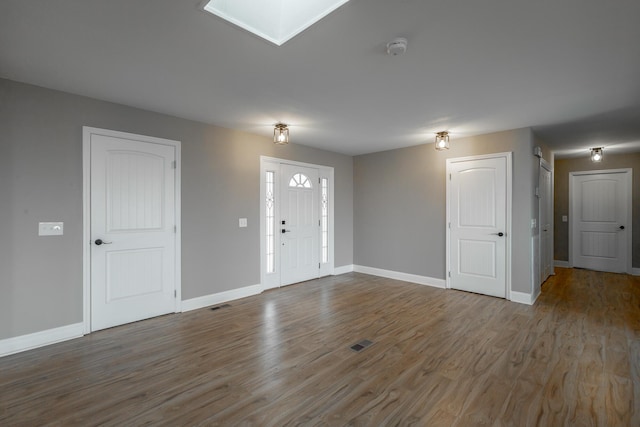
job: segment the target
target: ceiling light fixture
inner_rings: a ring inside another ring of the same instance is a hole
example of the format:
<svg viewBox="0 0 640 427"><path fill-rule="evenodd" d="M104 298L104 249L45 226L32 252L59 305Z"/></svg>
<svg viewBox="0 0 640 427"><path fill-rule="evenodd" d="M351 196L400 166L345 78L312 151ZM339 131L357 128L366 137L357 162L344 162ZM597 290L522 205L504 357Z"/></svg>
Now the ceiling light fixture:
<svg viewBox="0 0 640 427"><path fill-rule="evenodd" d="M599 147L595 148L591 148L591 161L594 162L601 162L603 159L603 149L602 147Z"/></svg>
<svg viewBox="0 0 640 427"><path fill-rule="evenodd" d="M285 145L289 143L289 130L288 125L281 123L277 123L274 128L274 137L273 142L277 145Z"/></svg>
<svg viewBox="0 0 640 427"><path fill-rule="evenodd" d="M450 149L449 148L449 134L446 130L441 132L437 132L435 139L435 149L439 151L446 150Z"/></svg>

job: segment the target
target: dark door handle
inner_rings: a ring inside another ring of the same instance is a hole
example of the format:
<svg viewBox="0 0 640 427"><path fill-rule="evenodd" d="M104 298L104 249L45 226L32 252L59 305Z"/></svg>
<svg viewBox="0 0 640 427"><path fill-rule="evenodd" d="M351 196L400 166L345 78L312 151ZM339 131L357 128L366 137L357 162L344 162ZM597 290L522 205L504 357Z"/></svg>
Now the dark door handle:
<svg viewBox="0 0 640 427"><path fill-rule="evenodd" d="M281 233L284 234L284 233L291 232L291 230L281 229Z"/></svg>
<svg viewBox="0 0 640 427"><path fill-rule="evenodd" d="M626 227L622 225L618 228L621 230L624 230L625 228Z"/></svg>
<svg viewBox="0 0 640 427"><path fill-rule="evenodd" d="M101 239L96 239L94 243L99 246L103 244L110 244L113 242L108 242L104 241Z"/></svg>
<svg viewBox="0 0 640 427"><path fill-rule="evenodd" d="M496 235L500 237L503 237L504 235L504 233L503 232L499 232L498 233L494 233L492 234Z"/></svg>

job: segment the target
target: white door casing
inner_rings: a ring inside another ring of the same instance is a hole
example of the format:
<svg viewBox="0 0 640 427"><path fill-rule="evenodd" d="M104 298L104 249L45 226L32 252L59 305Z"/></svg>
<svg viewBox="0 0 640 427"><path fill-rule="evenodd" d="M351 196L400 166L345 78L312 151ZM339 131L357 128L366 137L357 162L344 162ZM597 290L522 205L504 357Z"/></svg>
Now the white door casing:
<svg viewBox="0 0 640 427"><path fill-rule="evenodd" d="M511 157L511 153L500 153L493 155L471 157L447 160L447 287L504 298L509 297L508 291L510 284L510 265Z"/></svg>
<svg viewBox="0 0 640 427"><path fill-rule="evenodd" d="M178 172L179 142L92 128L84 128L85 172L85 282L85 328L88 332L178 311L179 307L179 176Z"/></svg>
<svg viewBox="0 0 640 427"><path fill-rule="evenodd" d="M632 169L627 169L574 172L570 173L569 187L570 201L569 206L570 254L571 266L601 271L631 273L631 219Z"/></svg>
<svg viewBox="0 0 640 427"><path fill-rule="evenodd" d="M323 276L333 274L334 262L334 170L330 167L261 156L260 193L260 207L261 285L264 290ZM294 188L289 186L292 176L300 172L308 177L312 188ZM327 185L327 200L323 203L320 181ZM323 236L321 224L322 217L326 219L327 229ZM271 211L272 219L267 219L267 205L272 206ZM321 216L323 205L326 209L326 217ZM272 182L268 185L266 177L268 173ZM327 246L323 255L323 238ZM268 247L270 242L273 246L273 254ZM300 221L292 216L301 217ZM282 229L291 231L282 233ZM298 224L301 220L305 225ZM272 188L269 193L266 188Z"/></svg>
<svg viewBox="0 0 640 427"><path fill-rule="evenodd" d="M281 286L304 281L319 277L319 218L318 169L284 164L281 167L281 190L280 223L281 239L280 243L281 255L280 259L281 273Z"/></svg>
<svg viewBox="0 0 640 427"><path fill-rule="evenodd" d="M540 245L540 284L544 282L553 272L553 183L551 167L547 162L541 160L539 171L540 171L539 188L539 223Z"/></svg>

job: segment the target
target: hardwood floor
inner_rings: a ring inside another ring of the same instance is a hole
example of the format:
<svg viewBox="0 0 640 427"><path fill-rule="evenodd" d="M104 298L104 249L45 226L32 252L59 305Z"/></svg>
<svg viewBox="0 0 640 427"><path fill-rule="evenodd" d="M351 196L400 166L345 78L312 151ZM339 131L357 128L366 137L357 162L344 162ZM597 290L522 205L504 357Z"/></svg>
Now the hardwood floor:
<svg viewBox="0 0 640 427"><path fill-rule="evenodd" d="M581 270L557 269L557 275L549 279L534 307L469 293L438 289L355 273L312 281L233 302L230 307L215 310L205 309L157 318L99 332L74 340L0 359L0 425L120 425L243 425L276 426L289 425L370 426L393 425L443 426L493 425L498 426L640 426L640 278ZM364 338L375 343L357 354L348 347Z"/></svg>

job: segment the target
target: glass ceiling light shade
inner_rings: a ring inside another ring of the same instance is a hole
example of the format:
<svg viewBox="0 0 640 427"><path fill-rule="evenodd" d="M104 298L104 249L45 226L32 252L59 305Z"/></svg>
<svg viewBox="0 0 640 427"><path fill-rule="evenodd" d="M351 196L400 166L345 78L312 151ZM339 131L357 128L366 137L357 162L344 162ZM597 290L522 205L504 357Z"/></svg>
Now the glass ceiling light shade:
<svg viewBox="0 0 640 427"><path fill-rule="evenodd" d="M591 151L591 161L594 162L601 162L603 159L603 150L602 146L597 148L592 148Z"/></svg>
<svg viewBox="0 0 640 427"><path fill-rule="evenodd" d="M204 10L279 46L314 24L350 0L210 0L203 6Z"/></svg>
<svg viewBox="0 0 640 427"><path fill-rule="evenodd" d="M274 128L274 144L279 145L285 145L289 143L289 130L287 125L282 123L277 123Z"/></svg>
<svg viewBox="0 0 640 427"><path fill-rule="evenodd" d="M435 148L437 151L448 150L449 148L449 135L447 131L443 131L441 132L437 132L435 139Z"/></svg>

